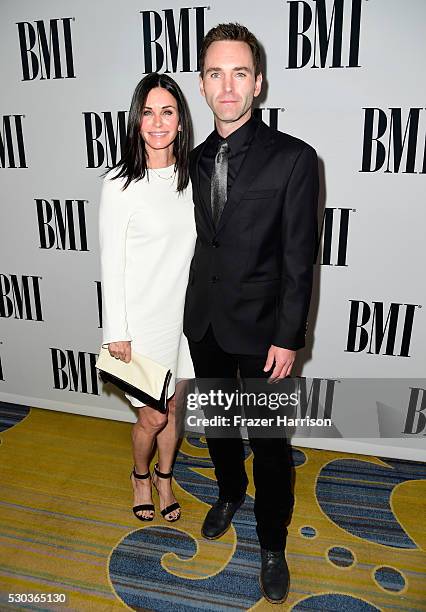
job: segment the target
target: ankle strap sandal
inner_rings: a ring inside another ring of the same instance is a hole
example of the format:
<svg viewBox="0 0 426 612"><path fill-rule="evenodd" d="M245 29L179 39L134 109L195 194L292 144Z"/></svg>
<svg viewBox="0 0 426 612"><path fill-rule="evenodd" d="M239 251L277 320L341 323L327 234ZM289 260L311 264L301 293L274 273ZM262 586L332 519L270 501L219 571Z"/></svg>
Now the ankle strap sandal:
<svg viewBox="0 0 426 612"><path fill-rule="evenodd" d="M144 504L133 506L132 510L137 519L144 521L152 521L154 517L155 508L153 504ZM138 474L134 467L130 475L131 478L132 474L134 478L140 480L144 480L150 478L151 475L149 471L144 474ZM153 513L152 516L147 517L136 514L142 511L149 511Z"/></svg>
<svg viewBox="0 0 426 612"><path fill-rule="evenodd" d="M178 502L174 502L160 511L161 514L166 521L170 522L174 522L180 519L181 514L180 509L181 511L181 507ZM158 462L154 467L155 474L158 478L167 479L171 479L173 475L173 472L165 473L159 471L158 466ZM168 514L179 509L179 514L173 518L166 518ZM158 491L157 485L153 482L154 485Z"/></svg>

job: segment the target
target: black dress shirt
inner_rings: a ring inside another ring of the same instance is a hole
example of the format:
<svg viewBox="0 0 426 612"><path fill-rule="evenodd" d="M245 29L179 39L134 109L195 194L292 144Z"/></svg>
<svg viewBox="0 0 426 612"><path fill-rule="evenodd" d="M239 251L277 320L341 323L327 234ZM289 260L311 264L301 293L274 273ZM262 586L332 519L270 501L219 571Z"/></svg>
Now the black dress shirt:
<svg viewBox="0 0 426 612"><path fill-rule="evenodd" d="M236 130L229 135L226 139L222 138L215 129L208 137L199 163L199 170L201 195L206 204L210 204L211 178L214 166L214 162L218 149L220 143L225 139L228 144L228 171L227 188L228 194L244 160L258 126L258 121L252 116L249 120Z"/></svg>

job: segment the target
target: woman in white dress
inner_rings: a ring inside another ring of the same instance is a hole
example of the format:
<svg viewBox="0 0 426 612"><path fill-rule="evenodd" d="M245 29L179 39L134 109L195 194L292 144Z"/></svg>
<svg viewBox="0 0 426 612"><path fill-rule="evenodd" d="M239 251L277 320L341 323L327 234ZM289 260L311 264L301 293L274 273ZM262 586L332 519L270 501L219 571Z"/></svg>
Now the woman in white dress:
<svg viewBox="0 0 426 612"><path fill-rule="evenodd" d="M130 108L123 158L104 178L99 219L103 303L103 342L115 358L129 362L133 350L169 368L172 372L167 414L163 414L131 397L126 396L134 407L138 408L138 418L132 432L134 467L131 476L134 493L134 514L141 521L152 521L155 512L151 491L151 481L159 492L160 512L168 522L180 518L180 507L174 496L171 486L172 469L177 441L175 418L175 391L181 383L175 381L194 376L186 338L182 332L185 292L196 238L191 187L189 180L188 162L190 142L190 120L188 108L179 86L168 75L153 73L143 78L135 89ZM149 468L156 441L158 450L158 461L151 476Z"/></svg>

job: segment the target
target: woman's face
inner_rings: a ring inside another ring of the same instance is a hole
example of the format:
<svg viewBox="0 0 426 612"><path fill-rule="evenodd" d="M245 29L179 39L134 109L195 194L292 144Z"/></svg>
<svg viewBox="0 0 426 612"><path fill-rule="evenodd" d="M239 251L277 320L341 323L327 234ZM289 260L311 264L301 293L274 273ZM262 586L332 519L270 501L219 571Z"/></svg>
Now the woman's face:
<svg viewBox="0 0 426 612"><path fill-rule="evenodd" d="M166 149L173 146L173 143L180 129L177 102L173 95L165 89L160 87L152 88L148 95L142 112L140 132L145 144L148 155L151 150L157 150Z"/></svg>

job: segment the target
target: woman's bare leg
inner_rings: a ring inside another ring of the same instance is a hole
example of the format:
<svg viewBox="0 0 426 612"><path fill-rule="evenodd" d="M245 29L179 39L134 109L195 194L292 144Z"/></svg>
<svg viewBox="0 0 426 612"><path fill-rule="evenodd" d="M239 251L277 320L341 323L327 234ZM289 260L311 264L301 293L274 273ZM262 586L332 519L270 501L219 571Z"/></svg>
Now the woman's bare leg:
<svg viewBox="0 0 426 612"><path fill-rule="evenodd" d="M137 422L134 424L132 432L133 453L135 469L138 474L144 474L149 471L149 466L154 446L155 440L161 430L165 428L167 421L167 416L148 406L139 409ZM152 503L151 487L151 479L142 480L136 479L132 476L131 478L134 491L134 505L148 504ZM153 512L149 510L144 510L137 513L139 515L148 518L153 517Z"/></svg>
<svg viewBox="0 0 426 612"><path fill-rule="evenodd" d="M179 436L179 430L176 412L184 409L183 403L186 381L180 381L176 386L175 395L168 401L168 421L166 426L158 433L157 437L158 457L159 457L158 466L159 471L165 473L169 473L172 468ZM166 479L157 477L154 471L153 476L153 481L159 492L160 500L160 504L162 509L177 501L171 489L171 479ZM179 510L174 510L166 516L170 519L177 518L180 512Z"/></svg>

